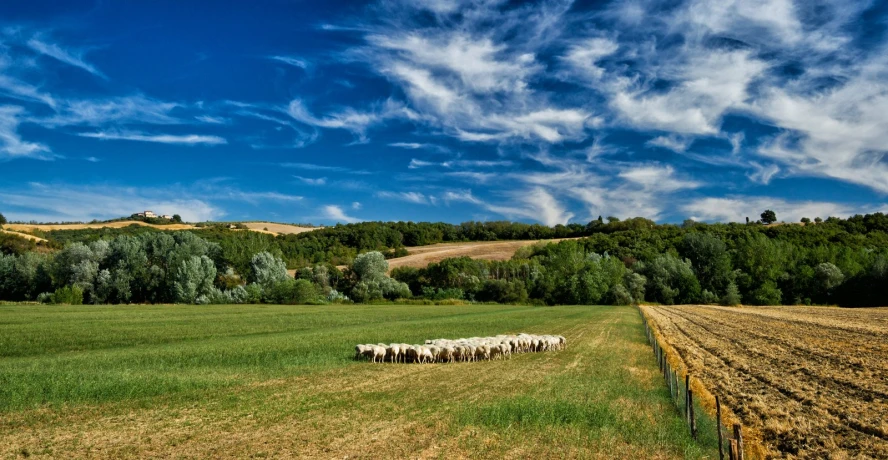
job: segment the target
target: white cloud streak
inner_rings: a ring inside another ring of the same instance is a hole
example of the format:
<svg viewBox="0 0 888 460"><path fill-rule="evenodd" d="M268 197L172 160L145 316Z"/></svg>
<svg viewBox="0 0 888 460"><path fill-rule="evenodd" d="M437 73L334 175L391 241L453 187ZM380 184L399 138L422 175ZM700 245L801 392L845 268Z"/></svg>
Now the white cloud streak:
<svg viewBox="0 0 888 460"><path fill-rule="evenodd" d="M27 45L36 52L55 59L66 64L79 68L103 79L107 80L107 76L100 71L94 66L84 61L82 53L77 51L66 50L56 44L50 43L46 43L36 38L28 41Z"/></svg>
<svg viewBox="0 0 888 460"><path fill-rule="evenodd" d="M131 132L89 132L77 134L80 136L104 140L119 140L186 145L217 145L228 144L224 138L217 136L191 134L185 135L157 134L150 134Z"/></svg>
<svg viewBox="0 0 888 460"><path fill-rule="evenodd" d="M15 106L0 106L0 160L27 157L44 159L51 157L49 147L39 143L29 142L22 139L18 132L18 127L21 121L20 116L23 112L22 108Z"/></svg>
<svg viewBox="0 0 888 460"><path fill-rule="evenodd" d="M274 56L269 56L269 59L277 61L296 67L303 69L303 70L308 69L309 65L308 61L297 57L291 56L278 55Z"/></svg>
<svg viewBox="0 0 888 460"><path fill-rule="evenodd" d="M341 207L336 205L326 205L321 208L321 211L323 218L339 223L352 223L361 222L362 219L347 215Z"/></svg>
<svg viewBox="0 0 888 460"><path fill-rule="evenodd" d="M403 201L416 204L426 205L431 204L430 198L419 192L402 192L380 191L375 194L376 197L384 199Z"/></svg>

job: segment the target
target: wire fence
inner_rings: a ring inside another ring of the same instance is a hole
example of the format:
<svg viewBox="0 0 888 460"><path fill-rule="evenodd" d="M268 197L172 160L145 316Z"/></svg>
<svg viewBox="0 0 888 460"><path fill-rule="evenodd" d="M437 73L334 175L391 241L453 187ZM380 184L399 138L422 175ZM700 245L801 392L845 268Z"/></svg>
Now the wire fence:
<svg viewBox="0 0 888 460"><path fill-rule="evenodd" d="M701 404L700 398L694 394L690 384L692 377L687 371L683 376L680 370L676 370L669 361L669 354L662 346L657 336L649 325L647 318L639 308L648 341L651 345L661 373L664 379L672 401L685 420L692 438L703 445L718 446L719 460L744 460L742 428L738 423L729 428L724 424L721 409L721 402L719 396L715 394L715 415L709 414Z"/></svg>

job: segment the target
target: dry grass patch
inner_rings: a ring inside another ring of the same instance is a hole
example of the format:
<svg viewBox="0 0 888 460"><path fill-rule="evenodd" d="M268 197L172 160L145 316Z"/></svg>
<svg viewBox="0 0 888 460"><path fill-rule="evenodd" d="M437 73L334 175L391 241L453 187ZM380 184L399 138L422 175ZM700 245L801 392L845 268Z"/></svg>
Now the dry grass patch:
<svg viewBox="0 0 888 460"><path fill-rule="evenodd" d="M523 247L539 243L552 243L565 240L563 239L553 239L549 240L526 240L458 243L444 243L415 247L408 247L408 256L388 259L390 270L399 267L408 267L423 268L432 263L439 262L447 258L464 257L483 260L510 260L517 250Z"/></svg>
<svg viewBox="0 0 888 460"><path fill-rule="evenodd" d="M285 234L297 234L317 230L324 227L306 227L268 222L245 222L242 224L253 231L275 235L275 236Z"/></svg>

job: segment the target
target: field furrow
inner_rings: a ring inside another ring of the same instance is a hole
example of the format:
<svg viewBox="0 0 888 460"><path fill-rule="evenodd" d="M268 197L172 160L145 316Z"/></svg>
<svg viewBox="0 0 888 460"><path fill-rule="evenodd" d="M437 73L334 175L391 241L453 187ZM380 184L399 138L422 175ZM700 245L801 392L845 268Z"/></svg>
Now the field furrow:
<svg viewBox="0 0 888 460"><path fill-rule="evenodd" d="M677 352L691 372L714 394L718 394L759 440L767 455L812 458L847 456L862 458L887 458L888 454L888 372L884 342L886 309L854 310L795 308L730 308L699 306L643 307L666 340Z"/></svg>

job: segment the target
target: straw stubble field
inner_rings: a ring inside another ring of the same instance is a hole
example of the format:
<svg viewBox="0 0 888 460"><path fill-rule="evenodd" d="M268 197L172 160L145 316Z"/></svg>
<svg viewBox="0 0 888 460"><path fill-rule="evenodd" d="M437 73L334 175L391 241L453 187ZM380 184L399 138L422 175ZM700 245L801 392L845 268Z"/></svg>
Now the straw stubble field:
<svg viewBox="0 0 888 460"><path fill-rule="evenodd" d="M417 306L74 306L0 306L0 457L202 458L293 457L318 458L514 458L518 457L671 458L713 458L714 446L695 443L670 401L644 336L638 312L633 307ZM353 360L354 343L422 342L425 338L486 336L517 332L560 334L568 339L565 351L521 354L510 360L441 364L373 364Z"/></svg>
<svg viewBox="0 0 888 460"><path fill-rule="evenodd" d="M741 422L762 455L769 457L835 458L888 458L888 341L888 309L850 309L803 307L754 307L736 308L701 306L644 306L643 310L655 324L664 340L675 350L689 370L710 392L719 396Z"/></svg>

